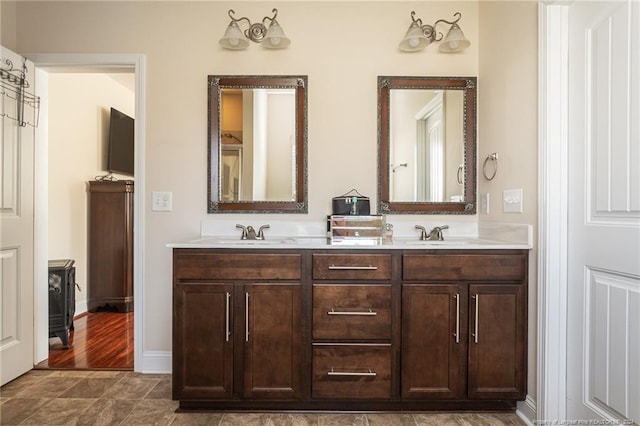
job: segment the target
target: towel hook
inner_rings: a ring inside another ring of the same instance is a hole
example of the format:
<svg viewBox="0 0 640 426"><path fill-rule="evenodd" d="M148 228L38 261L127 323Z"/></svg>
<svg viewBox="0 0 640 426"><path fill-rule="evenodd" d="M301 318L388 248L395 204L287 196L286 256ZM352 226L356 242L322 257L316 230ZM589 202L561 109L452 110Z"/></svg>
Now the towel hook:
<svg viewBox="0 0 640 426"><path fill-rule="evenodd" d="M498 154L495 152L489 155L488 155L484 161L482 170L484 178L489 181L493 180L497 172L498 168ZM493 170L489 177L487 170L487 166L489 162L492 164Z"/></svg>

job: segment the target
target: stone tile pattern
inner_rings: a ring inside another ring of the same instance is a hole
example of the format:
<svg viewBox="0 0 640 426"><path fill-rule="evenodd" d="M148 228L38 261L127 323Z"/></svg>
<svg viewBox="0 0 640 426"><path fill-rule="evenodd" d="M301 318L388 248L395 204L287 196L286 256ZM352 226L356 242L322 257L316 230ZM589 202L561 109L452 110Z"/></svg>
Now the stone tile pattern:
<svg viewBox="0 0 640 426"><path fill-rule="evenodd" d="M521 425L525 424L513 413L374 413L242 413L176 413L177 402L171 400L171 375L150 375L120 371L83 371L33 370L0 388L0 425L208 425L231 426L336 426L340 425L367 426L422 426L426 425L449 426L474 426Z"/></svg>

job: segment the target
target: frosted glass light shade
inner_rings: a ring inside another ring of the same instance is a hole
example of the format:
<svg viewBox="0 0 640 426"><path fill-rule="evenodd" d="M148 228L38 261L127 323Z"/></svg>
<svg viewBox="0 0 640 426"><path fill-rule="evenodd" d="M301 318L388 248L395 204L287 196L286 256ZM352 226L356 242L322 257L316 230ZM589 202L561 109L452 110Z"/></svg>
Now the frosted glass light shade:
<svg viewBox="0 0 640 426"><path fill-rule="evenodd" d="M405 35L402 41L400 42L399 47L402 51L410 52L422 50L430 44L431 40L425 36L423 30L418 24L414 22L410 26Z"/></svg>
<svg viewBox="0 0 640 426"><path fill-rule="evenodd" d="M223 37L219 40L219 44L224 48L234 50L241 50L247 48L249 44L249 42L243 34L236 22L231 21L227 28Z"/></svg>
<svg viewBox="0 0 640 426"><path fill-rule="evenodd" d="M276 20L274 19L271 23L264 38L261 43L265 48L274 49L283 49L288 47L291 42L289 38L287 38L282 29Z"/></svg>
<svg viewBox="0 0 640 426"><path fill-rule="evenodd" d="M440 45L439 48L440 52L451 53L459 52L470 46L470 42L465 37L462 31L458 25L455 22L451 27L445 38Z"/></svg>

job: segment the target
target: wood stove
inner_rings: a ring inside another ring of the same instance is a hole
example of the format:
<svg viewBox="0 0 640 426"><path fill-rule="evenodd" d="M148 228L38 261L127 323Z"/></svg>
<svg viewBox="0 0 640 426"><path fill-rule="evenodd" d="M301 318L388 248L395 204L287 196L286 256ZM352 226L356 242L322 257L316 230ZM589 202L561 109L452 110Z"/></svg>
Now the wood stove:
<svg viewBox="0 0 640 426"><path fill-rule="evenodd" d="M48 265L49 310L49 337L56 337L61 338L64 350L69 347L69 330L73 330L73 317L75 313L75 286L76 288L74 260L68 259L61 259L59 260L49 260Z"/></svg>

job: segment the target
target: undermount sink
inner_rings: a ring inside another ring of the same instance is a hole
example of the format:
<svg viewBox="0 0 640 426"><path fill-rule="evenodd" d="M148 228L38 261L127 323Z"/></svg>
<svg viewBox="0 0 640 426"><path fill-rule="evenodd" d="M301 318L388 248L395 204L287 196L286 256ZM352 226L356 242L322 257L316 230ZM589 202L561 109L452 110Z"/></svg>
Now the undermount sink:
<svg viewBox="0 0 640 426"><path fill-rule="evenodd" d="M229 245L255 245L253 246L262 245L273 245L292 244L296 243L296 240L292 238L278 238L259 240L247 240L228 238L210 237L212 238L206 238L198 239L191 242L194 243L202 244Z"/></svg>

